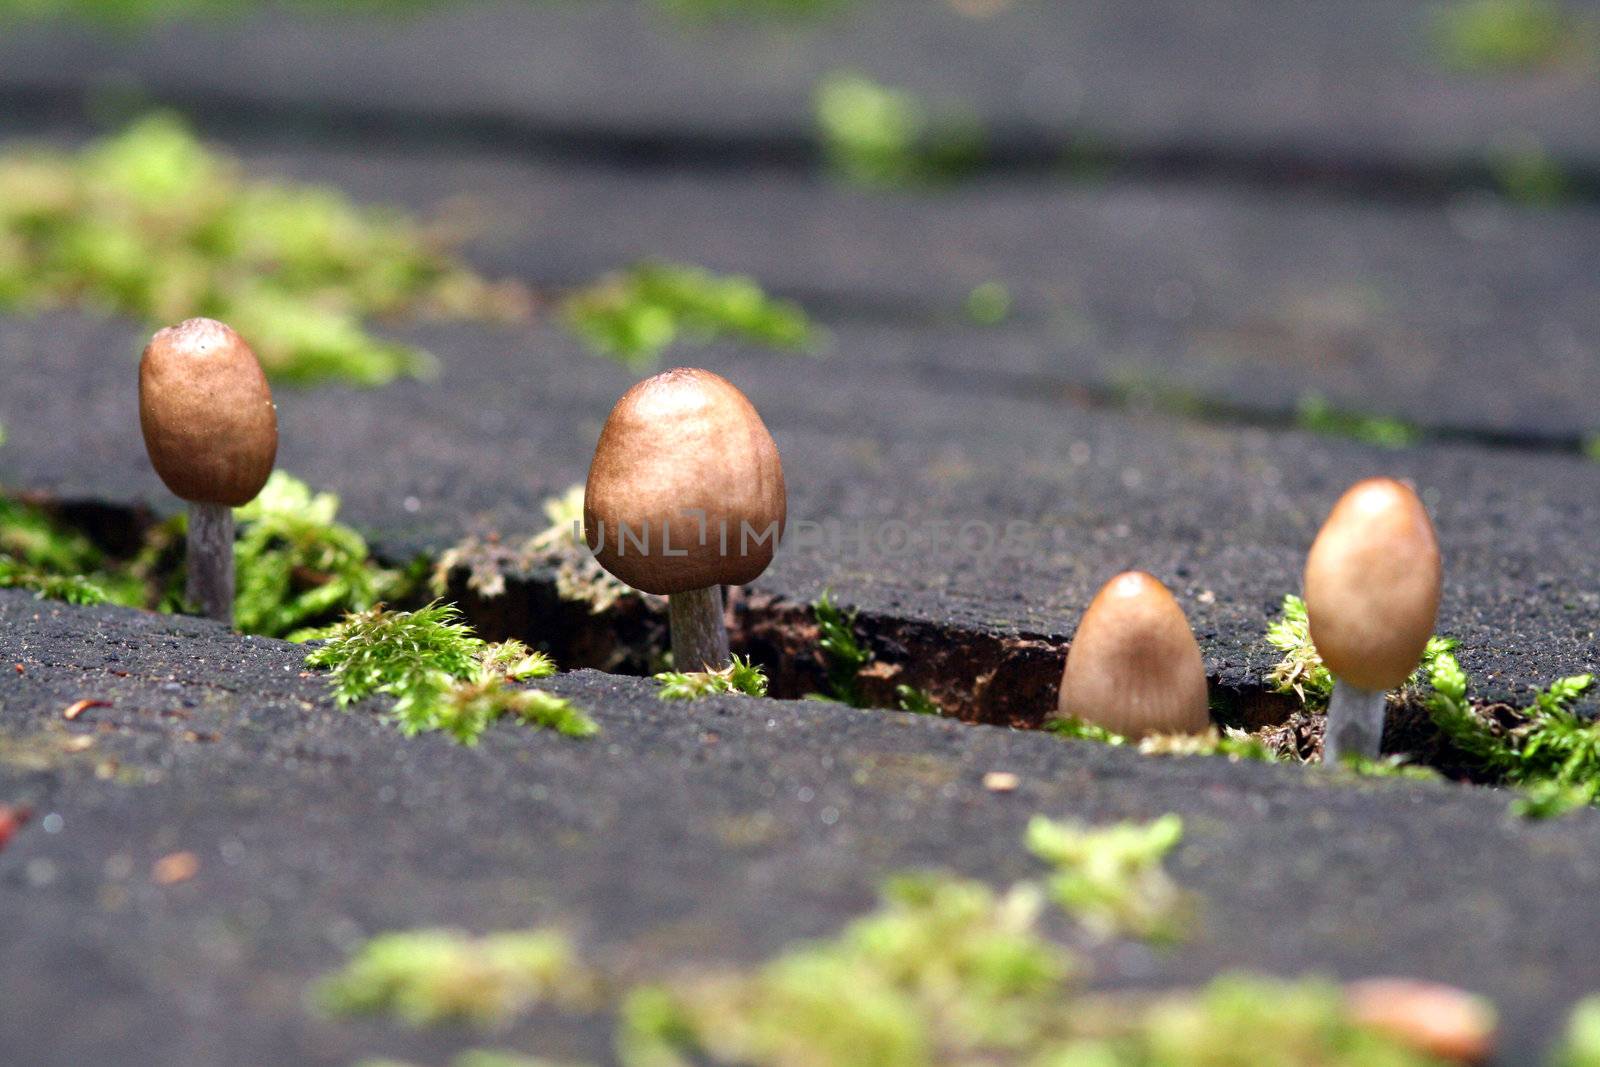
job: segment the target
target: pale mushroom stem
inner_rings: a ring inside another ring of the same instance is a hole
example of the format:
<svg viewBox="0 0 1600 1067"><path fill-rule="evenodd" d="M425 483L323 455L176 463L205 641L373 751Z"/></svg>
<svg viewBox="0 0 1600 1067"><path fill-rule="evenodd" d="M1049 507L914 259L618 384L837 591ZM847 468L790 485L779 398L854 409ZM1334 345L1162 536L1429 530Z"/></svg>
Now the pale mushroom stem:
<svg viewBox="0 0 1600 1067"><path fill-rule="evenodd" d="M190 502L188 506L186 601L199 608L206 617L231 625L233 620L235 581L234 548L234 519L232 507L221 504Z"/></svg>
<svg viewBox="0 0 1600 1067"><path fill-rule="evenodd" d="M1362 689L1337 678L1328 708L1323 747L1323 764L1332 766L1350 754L1369 759L1379 757L1385 719L1387 694L1383 691Z"/></svg>
<svg viewBox="0 0 1600 1067"><path fill-rule="evenodd" d="M723 599L720 585L706 588L671 594L669 600L670 637L675 669L682 672L723 669L730 664L729 646L723 612Z"/></svg>

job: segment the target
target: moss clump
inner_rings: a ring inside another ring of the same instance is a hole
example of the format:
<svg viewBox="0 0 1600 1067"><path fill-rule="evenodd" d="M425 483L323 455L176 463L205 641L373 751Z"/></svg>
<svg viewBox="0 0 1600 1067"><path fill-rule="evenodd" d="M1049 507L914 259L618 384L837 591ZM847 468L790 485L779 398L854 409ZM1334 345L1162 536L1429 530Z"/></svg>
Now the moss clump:
<svg viewBox="0 0 1600 1067"><path fill-rule="evenodd" d="M1296 410L1296 423L1302 429L1322 435L1347 438L1383 448L1395 449L1407 447L1420 439L1422 433L1415 427L1394 417L1366 415L1336 408L1319 394L1307 393L1300 398Z"/></svg>
<svg viewBox="0 0 1600 1067"><path fill-rule="evenodd" d="M450 1061L450 1067L579 1067L579 1065L488 1049L474 1049L459 1054ZM355 1067L415 1067L415 1065L399 1061L385 1059L381 1060L363 1060Z"/></svg>
<svg viewBox="0 0 1600 1067"><path fill-rule="evenodd" d="M474 744L491 722L508 716L529 725L554 731L568 737L585 738L599 733L597 724L565 698L544 691L513 687L504 677L492 675L480 680L461 682L448 686L440 697L433 715L438 727L465 744Z"/></svg>
<svg viewBox="0 0 1600 1067"><path fill-rule="evenodd" d="M625 1067L687 1067L691 1064L760 1067L920 1067L930 1064L1049 1065L1111 1067L1420 1067L1437 1062L1350 1021L1342 991L1334 983L1224 976L1197 992L1153 997L1134 994L1086 995L1075 981L1084 964L1037 933L1038 892L1025 883L1001 895L980 884L922 875L889 884L879 911L853 924L836 938L798 948L753 971L692 975L635 991L624 1005L619 1048Z"/></svg>
<svg viewBox="0 0 1600 1067"><path fill-rule="evenodd" d="M1514 804L1514 810L1528 817L1547 817L1600 801L1600 721L1584 721L1570 706L1593 685L1593 675L1585 674L1559 679L1544 689L1535 689L1533 703L1525 709L1509 709L1506 717L1494 717L1473 707L1468 699L1469 679L1452 653L1437 658L1428 671L1433 692L1425 700L1432 720L1446 738L1476 764L1482 774L1520 787L1525 792Z"/></svg>
<svg viewBox="0 0 1600 1067"><path fill-rule="evenodd" d="M1287 593L1282 602L1280 617L1268 626L1266 641L1285 655L1268 672L1264 680L1276 692L1297 697L1304 706L1313 709L1325 708L1332 694L1336 678L1323 662L1310 637L1307 607L1301 597ZM1414 672L1407 685L1415 685L1428 675L1439 658L1452 652L1459 645L1455 639L1434 635L1426 644L1418 670Z"/></svg>
<svg viewBox="0 0 1600 1067"><path fill-rule="evenodd" d="M350 610L364 610L381 599L407 595L413 582L409 576L372 562L366 543L354 530L337 522L338 498L330 493L316 493L286 472L274 472L258 498L237 511L235 626L240 632L301 640L322 632L315 628ZM132 559L111 559L84 536L39 508L0 498L0 587L33 588L39 595L81 603L107 603L164 610L181 610L183 514L147 529L142 547Z"/></svg>
<svg viewBox="0 0 1600 1067"><path fill-rule="evenodd" d="M1331 696L1335 681L1331 671L1325 666L1310 637L1307 609L1302 597L1287 593L1283 600L1279 619L1269 625L1265 639L1273 647L1284 653L1283 657L1267 674L1266 681L1274 691L1286 695L1292 693L1307 707L1325 707Z"/></svg>
<svg viewBox="0 0 1600 1067"><path fill-rule="evenodd" d="M147 596L145 583L128 568L112 562L82 534L63 525L41 509L0 497L0 588L29 589L42 599L58 599L77 604L119 603L128 606L142 606Z"/></svg>
<svg viewBox="0 0 1600 1067"><path fill-rule="evenodd" d="M1591 995L1578 1003L1571 1014L1563 1040L1553 1057L1553 1067L1600 1067L1600 995Z"/></svg>
<svg viewBox="0 0 1600 1067"><path fill-rule="evenodd" d="M962 112L937 113L911 92L886 86L854 73L836 70L820 79L813 96L815 122L828 165L842 179L865 186L888 187L924 184L953 179L973 170L982 161L984 137L976 120Z"/></svg>
<svg viewBox="0 0 1600 1067"><path fill-rule="evenodd" d="M551 676L556 670L550 658L515 641L491 644L474 635L454 606L435 602L415 611L392 611L380 606L351 615L330 630L327 642L305 658L308 665L332 670L331 684L341 706L380 693L395 699L388 716L408 735L441 730L463 743L471 745L494 720L508 715L529 724L555 730L569 737L588 737L598 732L597 725L567 700L548 693L519 689L507 683Z"/></svg>
<svg viewBox="0 0 1600 1067"><path fill-rule="evenodd" d="M199 314L225 320L247 337L269 375L284 381L308 382L335 379L369 386L428 371L433 361L417 349L376 338L362 324L369 317L418 311L473 317L503 317L519 308L515 291L490 285L472 274L415 224L399 214L359 207L332 190L278 182L248 181L238 161L206 150L177 118L159 114L73 153L11 150L0 156L0 308L28 310L66 304L94 306L163 325Z"/></svg>
<svg viewBox="0 0 1600 1067"><path fill-rule="evenodd" d="M1195 993L1092 993L1083 988L1088 962L1039 932L1047 892L1028 880L1002 892L976 882L925 872L891 879L883 888L880 907L830 938L798 946L759 967L690 971L633 989L623 997L616 1048L623 1067L927 1067L932 1064L981 1064L1004 1067L1423 1067L1436 1062L1352 1021L1343 991L1332 982L1223 976ZM612 983L574 963L564 941L546 931L476 938L424 930L375 939L340 973L317 987L315 1001L336 1013L385 1012L419 1024L457 1020L502 1024L540 1003L593 1010L592 993ZM1031 833L1058 867L1048 888L1068 876L1091 884L1091 891L1071 886L1069 915L1081 919L1101 914L1108 899L1155 898L1148 879L1181 831L1174 815L1150 823L1083 830L1037 820Z"/></svg>
<svg viewBox="0 0 1600 1067"><path fill-rule="evenodd" d="M303 640L321 633L316 627L346 612L366 610L381 600L404 596L411 584L402 573L380 567L371 560L367 544L357 532L337 521L339 499L334 493L313 493L307 484L281 471L275 471L255 500L234 511L239 531L235 548L237 575L235 625L241 632Z"/></svg>
<svg viewBox="0 0 1600 1067"><path fill-rule="evenodd" d="M943 715L941 707L928 693L905 684L895 686L896 706L901 710L912 714L935 715Z"/></svg>
<svg viewBox="0 0 1600 1067"><path fill-rule="evenodd" d="M818 628L818 643L825 669L827 692L807 694L806 699L828 700L859 708L868 707L859 685L860 674L874 659L873 653L861 643L855 632L857 612L841 609L832 600L827 590L812 605L812 612ZM895 687L895 707L908 713L938 715L943 714L941 707L929 693L901 683Z"/></svg>
<svg viewBox="0 0 1600 1067"><path fill-rule="evenodd" d="M840 609L832 600L826 589L811 607L818 627L818 645L824 660L827 682L827 698L855 707L863 706L858 679L859 672L872 660L872 653L860 643L854 632L857 612Z"/></svg>
<svg viewBox="0 0 1600 1067"><path fill-rule="evenodd" d="M1000 897L982 884L928 876L900 878L886 886L881 910L852 924L835 939L792 951L752 972L695 976L633 992L623 1009L622 1060L629 1067L675 1067L692 1063L904 1067L940 1062L990 1062L978 1053L1013 1046L1047 1027L1053 1001L1078 966L1072 955L1034 934L1039 895L1025 888Z"/></svg>
<svg viewBox="0 0 1600 1067"><path fill-rule="evenodd" d="M719 276L694 266L648 261L609 276L568 296L563 308L566 322L592 350L638 368L652 367L665 349L680 339L701 345L723 338L735 338L777 349L802 350L814 342L814 331L803 311L796 304L769 298L753 280L737 276Z"/></svg>
<svg viewBox="0 0 1600 1067"><path fill-rule="evenodd" d="M1123 746L1128 742L1124 736L1097 725L1089 723L1075 717L1064 717L1048 720L1043 727L1046 732L1073 739L1091 741L1116 746Z"/></svg>
<svg viewBox="0 0 1600 1067"><path fill-rule="evenodd" d="M326 1013L341 1016L384 1014L418 1027L450 1022L463 1022L486 1026L502 1024L543 1003L581 1007L591 1001L595 987L593 976L577 963L569 938L555 929L497 933L478 938L450 930L418 930L385 934L368 941L341 971L323 980L312 990L313 1003Z"/></svg>
<svg viewBox="0 0 1600 1067"><path fill-rule="evenodd" d="M1047 891L1056 904L1099 937L1132 936L1148 940L1172 940L1177 936L1185 899L1161 867L1161 861L1182 838L1182 820L1170 814L1146 824L1125 823L1093 828L1036 816L1029 822L1025 840L1030 851L1055 868L1047 882Z"/></svg>
<svg viewBox="0 0 1600 1067"><path fill-rule="evenodd" d="M1142 754L1166 756L1221 756L1233 761L1247 760L1262 762L1274 762L1287 758L1287 754L1279 751L1260 737L1232 727L1220 731L1214 728L1201 735L1155 735L1141 739L1136 746ZM1050 720L1044 726L1045 731L1065 737L1116 746L1128 745L1128 739L1103 727L1070 717Z"/></svg>
<svg viewBox="0 0 1600 1067"><path fill-rule="evenodd" d="M1001 282L993 281L978 285L969 294L965 307L968 318L979 325L997 325L1009 317L1012 309L1012 297L1009 289Z"/></svg>
<svg viewBox="0 0 1600 1067"><path fill-rule="evenodd" d="M1522 205L1537 208L1551 207L1568 199L1573 192L1573 184L1568 174L1542 143L1533 138L1519 138L1494 150L1488 158L1489 171L1496 185L1505 197Z"/></svg>
<svg viewBox="0 0 1600 1067"><path fill-rule="evenodd" d="M667 672L656 674L653 679L662 685L657 695L664 700L695 700L712 694L737 693L757 697L765 697L769 682L763 669L753 664L746 658L734 655L729 666L720 670L695 672Z"/></svg>
<svg viewBox="0 0 1600 1067"><path fill-rule="evenodd" d="M1559 0L1458 0L1435 13L1431 29L1436 56L1443 66L1463 71L1525 71L1552 64L1564 58L1593 48L1593 27L1573 15Z"/></svg>

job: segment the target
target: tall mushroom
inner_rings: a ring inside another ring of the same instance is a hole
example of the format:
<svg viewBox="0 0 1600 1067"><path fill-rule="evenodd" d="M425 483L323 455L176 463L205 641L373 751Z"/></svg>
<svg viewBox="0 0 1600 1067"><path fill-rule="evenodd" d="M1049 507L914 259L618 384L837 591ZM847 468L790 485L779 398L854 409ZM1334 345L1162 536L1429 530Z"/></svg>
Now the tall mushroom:
<svg viewBox="0 0 1600 1067"><path fill-rule="evenodd" d="M1080 622L1069 649L1058 698L1058 715L1077 719L1134 739L1157 734L1200 734L1210 727L1207 683L1202 656L1182 609L1159 579L1140 571L1129 571L1112 578L1093 599Z"/></svg>
<svg viewBox="0 0 1600 1067"><path fill-rule="evenodd" d="M233 507L247 503L259 493L273 469L277 446L276 413L268 383L251 349L230 327L209 318L194 318L157 332L142 353L139 377L140 418L148 456L167 488L188 503L186 599L215 620L232 623L234 598Z"/></svg>
<svg viewBox="0 0 1600 1067"><path fill-rule="evenodd" d="M1386 692L1403 684L1417 666L1434 627L1441 590L1442 565L1434 528L1421 501L1410 487L1392 478L1372 478L1355 484L1337 501L1313 544L1306 563L1304 587L1311 641L1337 681L1328 708L1323 754L1325 764L1351 754L1369 758L1379 755L1385 715Z"/></svg>
<svg viewBox="0 0 1600 1067"><path fill-rule="evenodd" d="M668 596L672 650L678 670L721 669L730 662L720 586L751 582L768 567L786 521L786 490L777 448L752 403L730 382L705 370L678 367L637 383L618 401L602 429L586 483L584 511L585 539L601 565L621 581L644 592Z"/></svg>

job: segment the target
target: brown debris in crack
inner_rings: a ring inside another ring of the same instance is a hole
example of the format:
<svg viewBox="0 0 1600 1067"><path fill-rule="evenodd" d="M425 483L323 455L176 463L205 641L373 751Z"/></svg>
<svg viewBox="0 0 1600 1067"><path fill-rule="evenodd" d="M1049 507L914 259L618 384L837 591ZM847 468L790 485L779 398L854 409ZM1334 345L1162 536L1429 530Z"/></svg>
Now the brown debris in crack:
<svg viewBox="0 0 1600 1067"><path fill-rule="evenodd" d="M866 704L890 709L897 705L896 687L904 685L926 692L947 715L971 722L1037 729L1055 708L1059 681L1065 660L1066 643L1038 635L998 635L972 631L952 634L948 628L921 621L862 614L857 627L875 658L856 678ZM771 696L794 697L826 690L826 665L818 645L818 629L810 606L762 593L747 593L737 598L730 636L734 644L770 668Z"/></svg>

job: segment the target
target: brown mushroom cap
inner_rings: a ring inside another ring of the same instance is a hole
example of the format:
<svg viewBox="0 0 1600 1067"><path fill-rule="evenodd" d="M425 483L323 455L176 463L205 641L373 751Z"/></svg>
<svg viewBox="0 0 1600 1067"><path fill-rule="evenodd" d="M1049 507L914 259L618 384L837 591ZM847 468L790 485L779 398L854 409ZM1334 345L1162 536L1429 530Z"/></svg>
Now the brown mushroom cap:
<svg viewBox="0 0 1600 1067"><path fill-rule="evenodd" d="M1365 690L1385 691L1401 685L1416 668L1434 628L1441 589L1442 565L1434 528L1420 500L1408 486L1392 478L1373 478L1357 483L1337 501L1308 554L1304 582L1310 636L1323 661L1338 678Z"/></svg>
<svg viewBox="0 0 1600 1067"><path fill-rule="evenodd" d="M1156 734L1198 734L1210 728L1207 683L1201 652L1181 608L1161 581L1142 571L1128 571L1113 578L1100 590L1082 617L1069 649L1058 700L1058 712L1134 739Z"/></svg>
<svg viewBox="0 0 1600 1067"><path fill-rule="evenodd" d="M737 388L718 375L699 369L677 368L635 384L617 403L602 429L587 480L584 507L585 538L602 566L620 580L644 592L667 595L715 586L745 584L761 574L770 563L786 519L786 492L778 450L755 408ZM704 511L704 543L700 518L694 509Z"/></svg>
<svg viewBox="0 0 1600 1067"><path fill-rule="evenodd" d="M277 446L276 413L268 383L251 349L231 328L213 319L195 318L157 332L142 353L139 379L140 421L149 457L160 478L175 495L190 502L240 506L257 496L273 469Z"/></svg>
<svg viewBox="0 0 1600 1067"><path fill-rule="evenodd" d="M1404 978L1372 978L1353 983L1345 989L1350 1017L1359 1025L1374 1028L1424 1054L1451 1062L1472 1064L1487 1060L1494 1050L1498 1022L1492 1005L1482 998L1450 986Z"/></svg>

